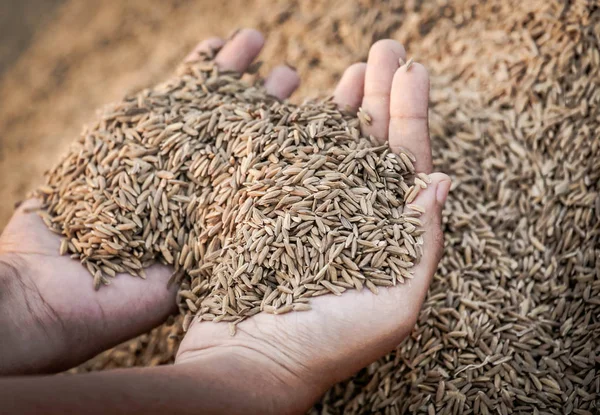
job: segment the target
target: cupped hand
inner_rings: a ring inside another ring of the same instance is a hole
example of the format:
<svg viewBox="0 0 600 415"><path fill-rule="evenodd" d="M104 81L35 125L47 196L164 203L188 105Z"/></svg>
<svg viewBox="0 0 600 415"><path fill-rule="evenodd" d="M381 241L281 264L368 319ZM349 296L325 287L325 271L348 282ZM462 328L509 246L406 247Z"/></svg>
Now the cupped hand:
<svg viewBox="0 0 600 415"><path fill-rule="evenodd" d="M104 350L155 327L176 311L176 287L167 288L167 283L172 273L172 268L158 264L146 269L146 279L120 274L110 280L110 286L94 290L91 275L80 262L59 254L61 237L50 231L36 212L39 201L29 199L18 208L0 237L0 298L7 311L0 318L0 334L4 341L0 349L0 374L21 374L59 371L76 365ZM259 33L251 30L242 30L226 45L222 39L212 38L201 43L192 54L222 48L215 60L220 67L227 70L244 71L262 48L263 38ZM284 65L274 69L264 83L269 93L281 98L287 97L299 85L299 79L293 70Z"/></svg>
<svg viewBox="0 0 600 415"><path fill-rule="evenodd" d="M218 382L232 386L232 398L244 406L238 410L283 412L298 411L306 408L331 385L347 377L395 347L409 334L416 320L442 251L441 210L450 186L450 179L442 173L432 173L429 187L420 193L415 202L424 208L424 256L414 268L414 279L394 287L382 289L375 295L368 291L347 291L341 296L323 296L311 300L312 310L277 316L261 313L239 324L236 336L230 337L227 324L207 322L193 324L183 340L176 361L178 365L200 370L208 363L222 374ZM60 237L50 232L35 212L36 201L27 201L17 211L0 238L0 279L3 304L10 305L0 318L3 339L12 338L12 345L5 341L0 351L0 373L21 373L60 370L78 363L98 352L149 329L164 320L174 309L176 288L165 288L172 269L157 264L146 271L147 280L119 274L109 286L95 292L88 272L78 261L59 255ZM425 68L419 64L405 65L406 55L403 47L393 40L382 40L372 46L367 63L351 65L343 75L333 96L341 108L356 112L360 106L371 116L373 122L362 131L388 143L393 150L407 149L417 157L416 170L431 174L431 152L427 121L429 82ZM244 71L259 53L265 40L254 30L242 30L228 42L215 38L203 42L193 52L191 58L201 51L220 49L214 60L222 69ZM264 83L268 92L282 99L287 98L300 83L294 70L284 65L274 69Z"/></svg>
<svg viewBox="0 0 600 415"><path fill-rule="evenodd" d="M233 389L245 395L231 398L240 400L250 412L296 412L306 408L333 384L344 379L396 347L412 330L443 250L443 238L441 232L441 213L450 185L449 176L433 172L428 124L428 105L429 83L427 70L418 63L405 64L407 58L403 46L392 40L380 40L371 47L367 63L352 64L344 73L334 93L334 99L341 108L356 112L360 106L371 116L373 122L363 128L363 134L372 135L382 142L388 141L392 150L406 149L416 156L416 171L429 174L432 182L413 202L422 206L426 212L421 218L425 228L423 258L414 268L414 279L390 288L380 289L377 296L367 290L346 292L340 296L321 296L311 300L312 310L278 315L261 313L240 323L235 336L230 336L227 323L196 322L191 325L180 347L176 363L201 366L205 362L218 363L224 378L238 384ZM242 31L216 55L217 64L243 71L258 53L262 45L262 36L254 31ZM266 82L266 87L281 98L289 96L298 86L298 78L291 69L283 67L275 70Z"/></svg>

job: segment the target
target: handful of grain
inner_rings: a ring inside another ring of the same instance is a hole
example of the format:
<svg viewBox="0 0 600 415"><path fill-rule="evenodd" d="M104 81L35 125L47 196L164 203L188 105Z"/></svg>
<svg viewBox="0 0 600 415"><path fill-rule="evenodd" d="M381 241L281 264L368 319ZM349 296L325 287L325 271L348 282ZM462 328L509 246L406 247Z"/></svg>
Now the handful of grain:
<svg viewBox="0 0 600 415"><path fill-rule="evenodd" d="M218 71L207 56L181 70L178 77L108 108L83 134L60 163L47 174L47 183L35 193L43 200L42 217L50 229L64 237L60 252L80 261L92 273L96 289L122 271L144 278L144 269L157 261L174 266L172 281L181 284L177 302L185 314L184 329L196 313L201 319L235 323L262 311L278 314L309 309L309 298L326 293L340 295L347 289L366 287L376 293L378 286L392 286L412 277L409 270L422 254L421 208L410 204L429 179L424 175L415 180L412 154L392 154L388 147L361 136L357 117L340 112L330 99L296 106L271 98L260 85L247 85L238 74Z"/></svg>

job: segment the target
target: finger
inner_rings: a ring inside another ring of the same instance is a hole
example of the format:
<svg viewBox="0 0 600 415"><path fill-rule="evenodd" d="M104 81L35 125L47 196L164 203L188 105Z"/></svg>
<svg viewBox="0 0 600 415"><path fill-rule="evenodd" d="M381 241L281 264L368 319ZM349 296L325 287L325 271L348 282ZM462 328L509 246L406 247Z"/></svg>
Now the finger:
<svg viewBox="0 0 600 415"><path fill-rule="evenodd" d="M224 39L217 37L213 37L200 42L185 59L184 62L190 62L198 59L199 55L203 53L211 54L215 51L220 49L225 43Z"/></svg>
<svg viewBox="0 0 600 415"><path fill-rule="evenodd" d="M397 152L401 148L408 149L416 158L415 167L417 171L428 173L432 171L432 159L428 125L429 79L428 73L424 66L414 62L406 71L406 65L398 69L395 74L393 80L390 108L389 137L389 144L392 150Z"/></svg>
<svg viewBox="0 0 600 415"><path fill-rule="evenodd" d="M442 210L451 184L450 177L441 173L430 174L431 183L419 195L413 203L422 207L426 211L419 218L425 231L423 235L423 255L419 262L412 268L413 278L388 289L380 289L375 299L368 290L359 291L349 291L338 298L318 297L311 301L311 306L316 312L318 320L329 323L320 325L317 321L307 326L314 330L321 327L323 331L315 334L316 338L331 339L331 344L338 344L340 338L345 339L344 348L349 354L343 361L352 362L357 366L347 368L336 381L348 376L356 370L388 352L400 343L410 332L416 323L428 290L438 265L443 249L443 235L441 229ZM327 368L327 360L331 358L325 352L321 366ZM290 315L289 319L299 319L303 316ZM330 367L339 366L339 361Z"/></svg>
<svg viewBox="0 0 600 415"><path fill-rule="evenodd" d="M388 137L388 128L390 112L390 95L394 74L399 65L399 59L405 59L405 51L403 46L394 40L386 39L376 42L371 48L369 54L365 76L364 95L362 103L362 108L371 118L370 125L363 125L363 133L367 135L372 135L378 139L382 143L386 141Z"/></svg>
<svg viewBox="0 0 600 415"><path fill-rule="evenodd" d="M364 90L365 76L367 64L362 62L360 63L356 63L348 67L343 74L334 92L334 100L338 105L340 109L356 112L361 104L364 94Z"/></svg>
<svg viewBox="0 0 600 415"><path fill-rule="evenodd" d="M339 297L326 295L311 299L309 312L295 312L277 316L261 313L239 324L236 344L255 344L257 340L261 342L261 347L272 347L277 351L274 355L288 360L289 367L296 368L307 378L318 384L330 385L344 379L396 347L413 329L442 252L441 213L450 185L449 177L440 173L430 174L431 183L419 195L413 203L420 205L426 211L421 217L425 231L423 235L424 255L419 263L413 268L414 278L387 289L380 289L376 297L368 290L349 290ZM210 348L223 344L230 339L228 327L220 323L202 321L190 327L178 351L177 361L181 363ZM287 332L286 342L281 343L282 326ZM339 347L341 339L343 347Z"/></svg>
<svg viewBox="0 0 600 415"><path fill-rule="evenodd" d="M445 174L436 172L429 175L430 182L425 190L423 188L412 204L419 206L425 211L419 218L425 231L423 235L423 242L422 249L423 255L418 263L414 266L413 270L415 277L409 281L406 294L419 305L414 308L415 313L413 317L416 321L417 314L424 299L442 254L444 244L441 226L442 211L450 188L451 182L450 177Z"/></svg>
<svg viewBox="0 0 600 415"><path fill-rule="evenodd" d="M167 286L168 281L173 272L173 268L162 264L154 264L144 270L144 279L125 274L119 274L110 280L110 286L101 288L93 293L98 303L103 310L110 310L104 312L106 323L110 325L110 336L106 340L109 347L133 336L151 329L162 322L171 314L176 311L175 298L178 286L174 284ZM85 290L91 293L92 285L89 280L84 279L87 284ZM131 312L134 305L136 312ZM134 297L132 293L138 293Z"/></svg>
<svg viewBox="0 0 600 415"><path fill-rule="evenodd" d="M282 65L273 69L266 79L264 85L267 92L268 93L280 99L286 99L297 89L300 83L300 79L295 70L288 66Z"/></svg>
<svg viewBox="0 0 600 415"><path fill-rule="evenodd" d="M113 279L107 276L110 286L94 290L93 280L81 262L66 255L59 255L61 238L49 230L37 213L41 205L38 199L30 199L21 204L6 227L1 239L2 249L6 257L18 258L20 267L29 278L25 280L38 296L43 293L43 304L50 310L54 310L60 318L61 329L67 328L69 334L77 334L68 339L69 356L58 364L70 367L76 365L103 351L137 335L146 332L162 322L176 310L176 285L166 286L173 271L171 267L155 264L145 269L145 279L124 274L117 274ZM69 287L70 292L77 293L74 300L65 292L64 287ZM63 370L67 367L56 367Z"/></svg>
<svg viewBox="0 0 600 415"><path fill-rule="evenodd" d="M224 70L230 70L238 72L243 72L257 56L261 50L264 44L264 38L261 33L253 29L241 29L232 39L226 43L216 56L215 61L220 68Z"/></svg>

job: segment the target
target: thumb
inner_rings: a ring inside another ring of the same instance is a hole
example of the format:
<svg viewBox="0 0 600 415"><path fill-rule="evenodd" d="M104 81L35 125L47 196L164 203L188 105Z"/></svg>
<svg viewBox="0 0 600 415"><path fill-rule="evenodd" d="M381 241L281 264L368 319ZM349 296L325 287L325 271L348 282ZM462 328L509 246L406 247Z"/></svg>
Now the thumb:
<svg viewBox="0 0 600 415"><path fill-rule="evenodd" d="M441 231L442 213L446 200L450 190L451 180L449 176L443 173L436 172L429 175L431 182L426 189L419 194L413 203L421 206L425 209L425 213L421 217L425 231L424 240L424 248L437 253L434 257L436 264L439 260L443 252L443 235ZM432 255L425 253L428 257Z"/></svg>
<svg viewBox="0 0 600 415"><path fill-rule="evenodd" d="M425 211L420 217L424 231L423 236L423 254L419 262L414 268L415 278L411 282L413 285L414 293L424 300L428 288L443 253L444 239L441 227L442 215L442 211L450 189L451 184L451 180L449 176L445 174L436 172L429 175L430 181L427 188L422 190L412 204L417 205Z"/></svg>

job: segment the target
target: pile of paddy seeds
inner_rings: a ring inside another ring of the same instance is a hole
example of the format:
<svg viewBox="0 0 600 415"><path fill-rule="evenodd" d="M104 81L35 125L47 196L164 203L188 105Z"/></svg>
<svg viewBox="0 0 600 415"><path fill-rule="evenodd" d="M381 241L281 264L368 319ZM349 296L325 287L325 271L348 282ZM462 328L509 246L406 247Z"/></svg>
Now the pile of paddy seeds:
<svg viewBox="0 0 600 415"><path fill-rule="evenodd" d="M600 168L600 10L594 2L550 0L433 0L425 2L400 0L279 2L276 8L264 0L254 0L247 20L269 36L261 56L266 63L284 60L295 66L302 80L298 95L308 97L333 86L350 63L365 61L371 44L381 38L395 38L430 71L431 85L429 122L435 170L449 173L455 186L447 200L443 220L445 251L416 326L410 336L396 349L330 389L308 412L315 415L354 414L597 414L600 407ZM113 31L90 36L74 54L71 47L57 48L64 36L72 36L77 7L71 5L54 29L40 36L18 76L11 78L20 99L13 99L13 107L26 112L28 121L15 117L13 135L52 136L56 147L68 121L56 122L54 107L69 108L75 119L85 116L86 106L75 107L71 91L83 84L89 85L91 97L107 96L106 91L123 89L134 75L140 84L150 84L161 71L131 70L121 64L125 54L137 62L174 62L172 49L153 46L175 36L179 45L198 42L197 17L202 15L202 3L188 2L176 8L160 1L160 15L169 17L155 22L158 4L129 2L125 5L107 4L95 18L96 27L105 27L107 9L117 16ZM78 366L76 372L173 363L181 335L182 316ZM66 60L69 65L54 87L45 68ZM123 28L144 34L148 48L141 48L137 37L124 36ZM107 37L115 47L97 49L98 36ZM23 79L42 79L46 94L39 95L39 83L22 83ZM21 103L36 101L36 111Z"/></svg>
<svg viewBox="0 0 600 415"><path fill-rule="evenodd" d="M235 324L262 311L277 314L310 309L309 298L325 294L341 295L345 290L367 288L376 294L379 287L390 287L413 277L410 268L422 257L421 207L411 203L422 188L426 188L430 178L413 170L414 156L408 153L393 154L387 146L361 136L358 117L342 113L330 99L295 106L269 97L261 86L244 83L238 74L219 71L206 55L197 62L183 67L178 77L107 108L96 123L86 129L61 162L47 174L47 183L36 192L43 201L42 217L51 230L63 236L60 252L80 261L91 272L96 290L122 272L144 277L144 270L157 261L175 267L171 282L180 284L177 304L185 315L184 331L196 314L203 320L223 321Z"/></svg>

